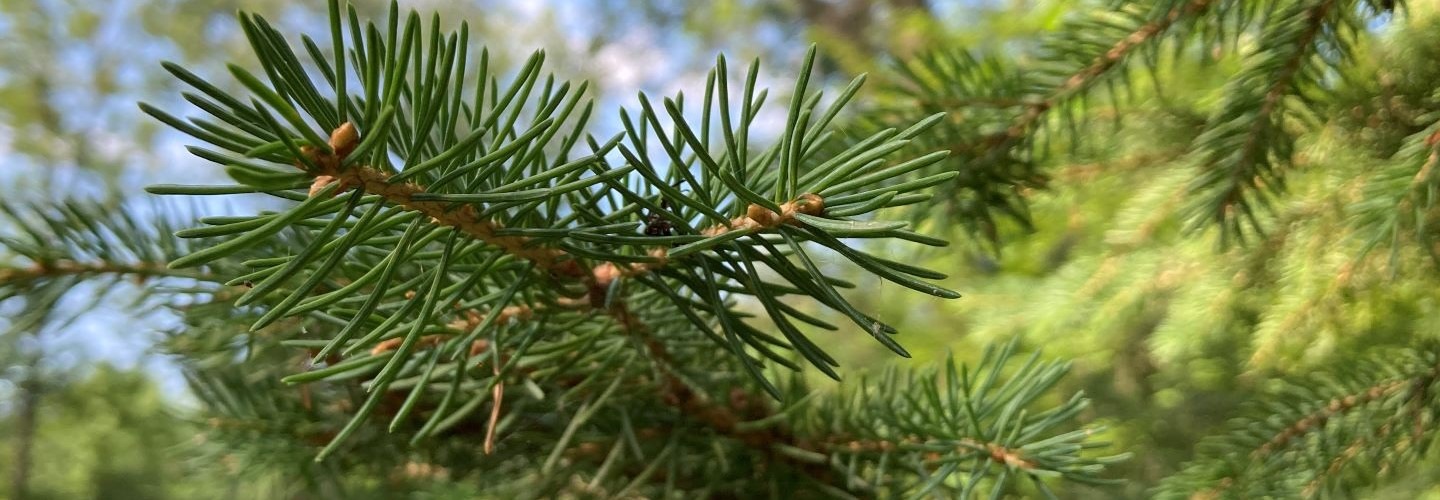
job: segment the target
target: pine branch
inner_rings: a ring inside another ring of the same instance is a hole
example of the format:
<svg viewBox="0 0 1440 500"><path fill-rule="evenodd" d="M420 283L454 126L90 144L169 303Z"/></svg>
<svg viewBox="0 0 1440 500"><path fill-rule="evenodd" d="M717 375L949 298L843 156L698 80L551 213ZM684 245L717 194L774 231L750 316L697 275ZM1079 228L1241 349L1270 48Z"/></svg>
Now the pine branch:
<svg viewBox="0 0 1440 500"><path fill-rule="evenodd" d="M1045 408L1042 388L1052 387L1069 371L1068 363L1039 361L1039 351L1020 361L1016 358L1017 342L988 346L976 366L960 366L951 358L942 369L901 374L890 371L872 385L864 382L850 391L805 408L803 432L810 432L816 449L833 457L832 463L845 465L847 484L869 484L888 495L923 496L934 491L963 496L989 491L996 497L1028 484L1040 494L1053 496L1044 478L1059 478L1082 483L1107 484L1098 474L1108 465L1125 460L1128 455L1095 456L1081 451L1106 446L1092 439L1105 431L1099 427L1063 431L1063 425L1089 405L1082 393ZM919 484L906 476L907 470L921 475ZM968 472L968 478L944 479L957 472Z"/></svg>
<svg viewBox="0 0 1440 500"><path fill-rule="evenodd" d="M691 388L677 372L678 363L661 342L649 334L648 328L634 315L616 304L609 312L624 331L638 339L661 375L657 400L663 402L718 436L734 440L765 456L784 462L818 477L829 476L824 467L817 469L814 464L787 455L774 453L773 449L778 446L805 449L813 445L780 428L742 428L744 421L763 421L777 416L764 405L762 397L739 388L733 389L729 395L731 401L721 405ZM522 306L512 306L501 312L498 322L503 324L510 319L529 320L536 312ZM371 352L373 357L395 350L403 339L389 339L376 345ZM488 353L489 342L483 338L472 342L468 357L477 358ZM454 335L438 334L424 337L420 341L420 346L438 347ZM471 313L466 321L471 329L483 320ZM500 354L501 364L511 359L511 354ZM825 453L824 446L811 450L818 453ZM533 369L521 369L521 374L529 374Z"/></svg>
<svg viewBox="0 0 1440 500"><path fill-rule="evenodd" d="M1088 63L1064 74L1054 86L1039 99L997 99L920 101L924 103L950 108L960 108L978 105L1005 107L1019 106L1024 110L1009 127L985 140L988 147L995 148L1012 145L1009 141L1025 137L1047 112L1063 105L1069 100L1081 96L1113 71L1124 71L1126 62L1135 53L1159 42L1170 30L1206 13L1218 0L1187 0L1157 11L1158 15L1144 17L1127 13L1114 13L1123 22L1143 21L1129 32L1115 39L1112 45L1093 56ZM1046 57L1056 59L1055 64L1084 57L1088 48L1101 48L1092 41L1096 32L1115 31L1115 21L1094 24L1098 29L1084 29L1073 26L1092 26L1090 19L1073 22L1071 28L1058 30L1054 40L1044 42L1050 49ZM1084 34L1088 39L1078 43L1076 39L1069 38L1074 34Z"/></svg>
<svg viewBox="0 0 1440 500"><path fill-rule="evenodd" d="M198 282L205 286L220 279L212 273L168 269L164 263L186 251L186 241L169 235L171 224L166 217L182 211L173 205L66 200L22 203L0 203L0 225L9 230L0 236L0 301L19 300L25 307L8 327L9 332L37 333L42 327L58 328L83 316L89 308L81 307L64 316L56 316L57 307L64 298L77 296L71 291L83 284L102 284L89 290L91 303L97 303L122 291L136 308L145 304L165 287ZM127 278L135 282L135 287L111 286ZM155 214L137 217L136 213Z"/></svg>
<svg viewBox="0 0 1440 500"><path fill-rule="evenodd" d="M648 335L649 328L629 311L623 299L605 296L612 282L622 276L647 272L660 268L664 263L666 248L660 247L650 254L660 262L645 264L632 264L622 270L608 262L587 275L581 274L578 261L559 249L532 247L525 237L495 235L500 226L492 221L478 221L474 207L466 204L456 211L443 202L418 200L426 191L414 183L394 184L387 182L389 175L369 167L354 167L341 171L339 167L360 140L353 126L346 122L332 134L329 143L331 154L306 149L311 164L319 166L311 193L312 197L337 182L343 189L352 186L369 194L379 195L391 203L428 215L436 224L448 226L497 247L514 256L531 261L553 276L583 277L588 296L572 303L585 305L610 304L604 309L624 331L639 338L664 376L662 400L723 436L727 436L763 451L774 445L794 445L795 438L768 432L761 433L737 431L735 425L740 419L725 407L717 406L692 390L675 374L672 367L675 363L661 343ZM801 201L783 204L779 214L752 203L745 215L702 231L705 236L718 236L730 231L752 231L770 229L795 221L795 214L820 215L825 204L818 195L805 194ZM535 311L525 306L510 306L500 312L495 322L529 319ZM369 354L376 356L395 351L402 346L407 338L393 338L374 345ZM419 338L417 346L436 346L449 336L437 335ZM477 328L484 319L471 311L460 330ZM473 342L469 352L472 357L485 353L487 342L482 339Z"/></svg>
<svg viewBox="0 0 1440 500"><path fill-rule="evenodd" d="M562 267L560 262L567 255L556 249L533 247L529 239L522 236L503 236L496 233L504 226L493 220L480 219L474 205L460 205L457 209L452 202L425 200L427 193L424 187L410 181L390 183L391 174L373 167L357 165L342 169L341 166L360 143L360 137L352 123L346 122L332 132L328 141L329 151L325 152L309 146L302 148L302 153L306 158L305 165L316 165L308 174L315 176L309 195L314 197L325 191L327 187L337 183L340 189L331 195L338 195L352 188L367 194L377 195L390 203L428 216L434 224L453 227L457 231L499 248L509 254L533 262L543 270L573 277L580 271L573 261Z"/></svg>
<svg viewBox="0 0 1440 500"><path fill-rule="evenodd" d="M1054 86L1042 99L1028 103L1025 110L1003 134L997 134L986 143L995 143L994 147L1010 146L1008 141L1023 138L1038 124L1048 111L1062 106L1072 99L1080 98L1107 77L1115 73L1123 73L1127 68L1126 64L1138 51L1151 50L1162 41L1172 28L1182 27L1207 13L1220 0L1186 0L1172 4L1161 2L1165 7L1155 9L1155 13L1148 16L1121 11L1072 22L1066 29L1058 30L1054 38L1045 42L1050 53L1041 57L1062 64L1087 56L1086 49L1105 48L1087 64L1063 74L1060 84ZM1107 48L1095 43L1096 33L1114 32L1119 24L1141 22L1128 33L1114 39L1114 43ZM1081 40L1072 37L1078 34L1087 39Z"/></svg>
<svg viewBox="0 0 1440 500"><path fill-rule="evenodd" d="M1440 264L1440 252L1436 248L1431 236L1436 223L1434 214L1440 178L1435 169L1440 162L1440 122L1435 122L1421 132L1411 135L1374 178L1364 186L1365 196L1354 208L1354 225L1362 231L1367 241L1360 258L1380 247L1387 246L1391 249L1390 265L1395 273L1399 271L1399 257L1404 243L1409 237L1435 264Z"/></svg>
<svg viewBox="0 0 1440 500"><path fill-rule="evenodd" d="M644 477L639 469L661 444L683 442L684 452L672 451L667 457L700 456L707 472L691 471L641 488L655 493L664 485L704 478L716 471L716 461L738 468L736 456L751 456L756 468L731 471L745 479L730 492L754 491L776 478L806 492L823 486L862 495L921 491L937 487L931 480L950 474L943 465L957 458L1013 472L1008 477L1040 480L1059 470L1064 478L1093 479L1098 466L1115 459L1076 458L1071 455L1103 444L1092 441L1099 428L1052 436L1046 432L1084 408L1084 398L1074 397L1058 408L1031 411L1018 435L990 434L1003 428L973 430L955 423L958 400L932 407L927 391L968 395L969 405L984 421L996 424L1011 418L994 412L999 408L1024 409L1041 393L1017 388L1049 386L1065 370L1062 364L1006 361L1016 348L1013 342L999 350L991 349L975 374L951 364L949 376L887 377L882 385L865 385L838 395L807 393L802 384L790 386L787 394L803 395L774 410L766 399L735 386L717 400L690 389L677 370L652 382L626 382L633 387L677 388L663 401L634 390L627 397L615 392L569 441L562 441L541 476L519 475L535 491L563 492L571 473L589 481L588 491L615 491L632 477ZM337 409L325 400L337 396L331 383L311 385L310 422L302 426L277 425L236 413L215 437L236 450L275 450L275 446L251 447L256 440L297 440L318 448L334 437L334 431L317 431L315 419L324 414L334 427ZM451 427L430 446L381 461L361 458L371 453L389 453L385 435L357 435L353 450L335 457L343 463L392 463L397 459L436 464L429 452L479 445L485 426L463 424ZM541 428L529 434L502 430L494 454L473 465L491 471L546 444ZM543 365L502 353L501 364L519 363L523 377L506 384L517 388L525 378L539 384L545 393L579 389L588 382L546 379ZM574 412L574 407L538 408L522 393L504 404L519 411ZM654 406L680 409L683 420L669 421L651 412ZM916 434L915 425L933 417L952 422L925 427L930 435ZM969 489L1006 491L1004 472L1001 484L971 483ZM224 392L250 393L246 385L225 384ZM638 429L614 420L621 413L631 415ZM449 473L465 478L466 468L452 461ZM283 374L283 366L242 370ZM704 456L721 445L730 458ZM422 416L431 411L423 401L413 411ZM301 405L301 393L279 390ZM847 410L857 401L868 401L863 411ZM377 415L390 415L395 406L383 404ZM669 351L645 356L650 359L673 357ZM866 419L878 418L887 423L878 428ZM620 477L606 477L605 470L617 470ZM948 489L960 484L947 482L938 487ZM261 360L277 353L269 347ZM477 394L487 390L483 383L475 387ZM201 394L213 394L218 389L211 386ZM474 372L490 372L488 367L475 367ZM186 337L205 331L194 327ZM218 356L234 364L237 357ZM244 436L237 442L224 436ZM508 413L501 421L515 421ZM957 386L968 375L971 382ZM657 351L667 348L655 341ZM483 478L499 473L481 472Z"/></svg>
<svg viewBox="0 0 1440 500"><path fill-rule="evenodd" d="M1095 87L1108 81L1111 100L1118 100L1113 82L1128 84L1129 63L1147 50L1153 53L1164 40L1203 18L1215 4L1216 0L1188 0L1162 3L1149 9L1114 9L1072 21L1043 41L1036 68L1011 68L993 58L980 57L961 51L928 53L898 67L904 78L890 91L897 104L878 108L879 126L892 126L919 113L945 111L958 118L948 121L919 148L945 148L955 154L942 168L960 170L954 197L946 200L956 220L994 244L999 242L998 223L1002 217L1029 227L1028 205L1019 192L1029 188L1042 188L1049 182L1035 163L1038 156L1044 156L1047 129L1059 129L1052 121L1076 131L1078 115ZM1050 120L1058 109L1063 115L1057 120ZM1072 142L1085 140L1072 132Z"/></svg>
<svg viewBox="0 0 1440 500"><path fill-rule="evenodd" d="M872 219L880 209L923 201L927 190L957 175L922 173L947 154L899 155L944 117L931 115L841 149L827 150L832 123L863 81L856 79L827 110L808 85L816 53L810 51L799 73L780 140L752 152L750 130L767 93L756 88L758 62L750 65L742 88L732 94L727 61L718 57L699 108L680 95L654 103L641 93L639 113L620 112L625 132L603 143L583 132L592 107L582 97L586 87L539 78L543 52L531 58L507 86L500 83L481 52L477 82L466 82L468 30L442 35L434 18L428 31L413 12L402 21L394 3L388 30L362 25L352 9L346 31L339 2L331 2L331 24L336 60L307 41L315 67L304 68L279 33L258 15L240 16L268 81L234 65L230 72L253 96L249 104L175 65L165 68L196 89L208 118L181 119L146 104L143 111L219 150L190 148L198 156L224 166L238 186L159 186L150 190L170 194L264 193L296 202L281 212L221 220L181 233L225 240L170 262L173 268L203 265L253 247L288 229L305 236L284 254L246 261L252 271L232 279L254 285L233 303L257 312L249 331L230 335L250 339L286 324L270 342L305 350L302 370L281 380L306 392L304 407L322 394L343 407L324 413L316 460L338 459L395 444L376 432L375 419L388 419L387 432L407 435L410 443L452 441L456 432L482 440L476 471L523 467L539 493L559 495L586 465L563 460L579 439L619 439L589 484L619 486L616 496L643 489L661 467L687 491L753 491L752 480L791 482L834 493L869 489L846 481L824 462L826 436L790 430L791 409L771 410L765 395L780 401L802 396L796 383L783 389L770 379L779 369L800 370L795 354L833 378L836 361L797 328L797 321L830 331L839 328L789 303L801 297L839 312L893 352L908 355L892 338L895 329L856 309L837 289L852 286L815 263L817 245L890 282L945 299L959 296L930 282L946 276L922 267L875 257L846 239L906 240L939 247L946 242L907 231L907 224ZM1070 469L1006 447L998 434L955 442L962 461L978 456L977 446L1024 474L1055 472L1076 480L1092 480L1106 462L1066 458L1085 465ZM1024 406L1051 386L1059 371L1047 371L985 401ZM629 419L631 411L675 427L665 443L641 441ZM1077 397L1039 421L1011 414L1034 435L1049 431L1084 404ZM781 335L751 327L740 300L758 302ZM713 450L745 457L734 469L716 469L696 460ZM927 490L957 470L923 472ZM941 420L910 433L947 432ZM1089 442L1082 432L1055 442ZM1052 452L1073 458L1078 449L1059 447ZM912 489L911 477L892 489ZM1015 422L985 418L1001 428Z"/></svg>
<svg viewBox="0 0 1440 500"><path fill-rule="evenodd" d="M454 373L469 371L465 357L491 358L493 402L485 449L494 441L509 378L560 374L517 364L558 319L572 330L558 338L600 340L614 327L639 346L660 380L655 396L714 433L754 446L794 441L783 435L736 430L734 414L696 388L680 370L695 361L672 358L676 341L710 340L773 397L781 396L751 352L769 363L799 369L781 350L794 350L833 377L833 360L790 325L791 318L831 329L836 328L775 299L783 295L809 296L844 313L895 352L906 353L888 337L893 329L854 309L807 255L806 242L827 247L875 274L931 295L954 298L954 293L916 278L937 279L944 275L871 256L841 242L840 238L902 238L932 244L944 244L903 230L905 225L852 219L885 207L900 191L924 189L952 177L931 175L892 186L888 183L944 158L934 153L883 168L885 159L940 118L934 116L900 132L877 133L870 145L820 157L814 154L847 96L822 114L806 91L813 50L796 86L785 137L756 157L747 149L748 130L764 97L754 87L758 66L751 65L737 119L731 111L725 59L717 60L698 127L685 115L683 95L662 102L671 122L668 132L644 95L638 122L622 112L626 133L603 144L588 138L589 154L569 158L590 111L566 85L548 79L537 95L541 55L535 56L503 92L482 54L475 99L465 100L464 74L467 30L442 37L432 24L428 52L417 14L382 36L375 27L363 30L351 12L351 54L364 93L345 95L345 66L311 50L335 95L323 100L278 33L259 16L240 16L270 83L232 65L231 73L256 96L250 105L174 65L166 67L216 104L202 107L218 121L182 120L148 105L144 111L208 143L243 156L192 147L200 157L223 164L242 187L160 186L151 190L172 195L262 192L299 202L281 213L226 220L184 234L230 238L171 262L172 269L204 264L258 244L284 228L301 228L310 238L286 256L249 261L258 270L234 279L255 283L235 304L265 306L252 328L258 331L286 317L303 318L322 336L311 363L324 366L285 378L291 384L364 376L369 395L318 456L323 460L364 429L392 388L410 387L406 408L425 400L422 390L439 365ZM743 323L732 299L742 294L757 297L786 336L782 341ZM444 402L415 437L421 439L464 414ZM578 375L577 387L626 380L621 373ZM626 235L640 211L648 209L646 237ZM665 307L661 315L638 314L636 299ZM343 41L338 1L331 8L334 40ZM649 157L656 142L672 163L662 168ZM785 284L761 281L756 264L770 268ZM411 409L392 414L391 429L399 427ZM721 142L712 147L712 126L718 116ZM575 109L584 109L573 125L567 119ZM698 351L687 347L687 356L714 356Z"/></svg>
<svg viewBox="0 0 1440 500"><path fill-rule="evenodd" d="M1200 16L1207 12L1218 0L1187 0L1176 6L1170 6L1162 15L1152 19L1117 41L1101 55L1097 56L1091 64L1074 73L1043 102L1046 109L1053 107L1059 101L1084 91L1096 83L1097 79L1120 66L1132 53L1160 40L1171 28L1191 18Z"/></svg>
<svg viewBox="0 0 1440 500"><path fill-rule="evenodd" d="M1324 494L1344 494L1373 483L1389 469L1422 456L1435 438L1434 420L1438 409L1433 395L1440 373L1440 359L1434 350L1405 352L1380 358L1358 372L1351 367L1328 374L1326 378L1289 385L1285 394L1279 394L1256 408L1256 417L1236 422L1229 436L1208 439L1200 444L1200 458L1164 482L1155 492L1162 498L1206 498L1268 496L1296 496L1315 497ZM1371 457L1365 461L1356 461L1357 456ZM1395 432L1408 426L1411 432ZM1359 467L1364 473L1350 473Z"/></svg>
<svg viewBox="0 0 1440 500"><path fill-rule="evenodd" d="M1246 68L1231 81L1224 101L1203 132L1195 141L1195 151L1202 161L1202 172L1190 185L1196 199L1187 210L1191 229L1202 229L1212 224L1220 226L1222 247L1233 241L1243 243L1247 232L1261 233L1260 210L1270 210L1270 196L1285 190L1284 168L1290 164L1295 138L1284 128L1288 119L1303 112L1306 105L1303 92L1319 85L1325 68L1335 66L1348 57L1354 32L1362 30L1361 21L1348 11L1354 7L1339 0L1318 0L1294 4L1275 16L1265 28L1254 52L1247 56Z"/></svg>

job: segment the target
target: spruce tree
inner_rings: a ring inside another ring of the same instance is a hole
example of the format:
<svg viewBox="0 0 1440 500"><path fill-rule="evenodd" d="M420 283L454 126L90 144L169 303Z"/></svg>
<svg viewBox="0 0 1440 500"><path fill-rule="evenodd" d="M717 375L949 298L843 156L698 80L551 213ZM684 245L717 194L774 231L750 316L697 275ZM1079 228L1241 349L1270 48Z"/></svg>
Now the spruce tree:
<svg viewBox="0 0 1440 500"><path fill-rule="evenodd" d="M331 0L328 33L285 34L257 14L238 17L258 63L204 75L166 62L201 116L141 104L141 110L192 139L190 153L219 166L232 186L152 185L165 196L263 193L283 208L242 217L201 217L199 227L170 231L170 220L190 210L150 206L164 221L119 213L100 204L2 205L9 225L20 229L2 241L16 264L0 270L0 300L19 298L27 312L9 325L14 333L53 320L54 305L78 282L136 276L150 303L179 313L164 349L178 355L208 430L199 459L276 481L291 494L446 493L447 484L498 497L1313 497L1357 492L1424 459L1439 408L1440 354L1427 333L1434 311L1435 249L1429 237L1440 153L1433 19L1386 0L1175 0L1086 2L1053 31L1020 46L955 47L940 43L832 88L817 78L814 47L794 71L794 87L776 97L757 87L758 60L740 71L721 55L702 90L656 99L644 94L614 115L625 131L608 138L589 131L601 113L586 97L587 85L545 73L543 51L516 68L498 68L464 25L446 32L438 15L370 14ZM974 352L841 381L833 351L843 343L872 342L908 358L896 329L854 298L870 294L841 270L965 313L959 330L994 341ZM1151 477L1114 486L1120 476L1156 461L1164 445L1107 441L1189 411L1237 418L1230 429L1178 427L1191 459L1163 480ZM1065 379L1070 366L1030 347L1061 340L1115 356L1107 384ZM767 101L786 112L773 140L758 136L756 118ZM1085 387L1131 394L1142 406L1091 406ZM973 263L944 285L933 263L959 254ZM1197 393L1179 404L1150 385L1169 376ZM903 263L877 255L893 246L940 248ZM1207 409L1205 379L1238 380Z"/></svg>

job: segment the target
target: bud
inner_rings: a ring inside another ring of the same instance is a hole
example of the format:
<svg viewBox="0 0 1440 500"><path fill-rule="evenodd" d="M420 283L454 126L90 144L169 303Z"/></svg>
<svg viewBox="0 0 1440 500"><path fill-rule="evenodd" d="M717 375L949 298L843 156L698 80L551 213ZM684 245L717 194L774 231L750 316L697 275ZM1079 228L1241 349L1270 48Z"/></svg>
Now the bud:
<svg viewBox="0 0 1440 500"><path fill-rule="evenodd" d="M804 193L798 197L794 204L795 212L813 216L819 216L824 213L825 207L824 199L819 195L811 193Z"/></svg>
<svg viewBox="0 0 1440 500"><path fill-rule="evenodd" d="M358 144L359 140L358 132L351 122L346 122L332 132L329 142L330 147L334 152L335 156L342 159L352 152Z"/></svg>
<svg viewBox="0 0 1440 500"><path fill-rule="evenodd" d="M772 227L776 224L777 214L765 207L756 204L752 204L747 207L746 217L754 221L762 227Z"/></svg>

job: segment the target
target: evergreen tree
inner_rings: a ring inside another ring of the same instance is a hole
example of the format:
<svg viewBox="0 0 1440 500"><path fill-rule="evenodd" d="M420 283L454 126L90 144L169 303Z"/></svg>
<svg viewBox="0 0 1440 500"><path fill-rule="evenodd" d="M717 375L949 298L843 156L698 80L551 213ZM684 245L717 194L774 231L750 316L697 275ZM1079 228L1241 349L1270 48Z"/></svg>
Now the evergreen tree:
<svg viewBox="0 0 1440 500"><path fill-rule="evenodd" d="M828 89L813 48L797 70L774 141L756 134L768 91L756 87L758 61L737 72L720 56L702 92L654 100L643 93L616 117L624 132L596 138L587 87L544 74L542 51L511 72L494 65L463 23L454 33L394 5L380 23L332 0L328 36L289 38L257 14L239 16L258 65L231 65L224 79L166 63L203 118L142 104L144 112L195 139L190 152L224 167L234 186L152 185L151 193L193 195L264 193L287 203L275 213L201 219L202 226L178 231L80 204L6 208L17 235L2 242L19 260L0 274L0 299L61 296L85 277L142 276L185 321L163 345L181 359L207 427L204 461L274 479L282 490L357 495L416 491L504 496L1015 496L1304 497L1344 495L1415 467L1435 439L1440 352L1427 332L1435 316L1434 165L1440 157L1440 98L1434 64L1440 48L1434 16L1383 0L1155 0L1087 2L1052 31L1017 46L950 47L904 53L878 71L879 92L861 91L866 75ZM901 356L910 356L892 327L864 284L881 279L964 319L935 325L993 341L988 349L837 383L809 374L840 378L835 350L866 337ZM1068 358L1099 354L1112 361L1066 381L1070 365L1024 350L1052 343ZM944 247L953 235L959 244L902 262L880 256L896 244ZM974 293L962 300L939 282L958 254L966 258L955 281ZM1088 422L1098 417L1120 425L1113 433ZM1091 489L1123 475L1139 480ZM1233 431L1212 424L1231 416Z"/></svg>

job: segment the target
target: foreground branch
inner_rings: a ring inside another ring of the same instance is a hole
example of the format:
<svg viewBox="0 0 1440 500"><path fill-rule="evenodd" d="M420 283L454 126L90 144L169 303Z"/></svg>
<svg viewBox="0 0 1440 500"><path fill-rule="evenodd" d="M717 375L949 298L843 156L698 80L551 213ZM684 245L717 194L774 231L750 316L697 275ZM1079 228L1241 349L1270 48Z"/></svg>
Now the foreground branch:
<svg viewBox="0 0 1440 500"><path fill-rule="evenodd" d="M653 271L668 265L668 247L654 247L650 252L653 262L622 265L603 261L587 273L579 260L560 249L534 246L528 237L497 235L503 226L495 221L481 219L474 205L414 199L426 189L415 182L390 183L391 174L369 166L344 166L345 157L359 144L360 138L353 125L347 122L332 132L329 141L331 153L307 146L302 151L317 169L308 171L316 177L310 191L312 197L337 182L342 190L357 189L382 197L388 202L429 216L436 224L445 225L529 261L552 276L582 281L588 289L587 299L568 304L590 309L599 309L612 318L623 331L639 340L663 375L660 399L686 416L717 433L735 439L755 451L782 460L820 480L829 476L829 468L775 452L777 444L820 452L788 432L774 427L750 431L737 427L742 422L767 418L772 414L762 399L737 388L730 394L731 405L718 404L688 386L675 371L675 362L664 345L652 336L650 328L631 312L623 300L606 296L614 280ZM746 214L701 230L707 238L731 232L765 230L796 223L798 214L818 216L824 212L825 202L819 195L807 193L781 205L779 213L753 203L747 207ZM512 306L499 311L497 321L530 319L536 311L528 306ZM392 338L374 345L370 354L379 355L399 349L405 338ZM453 326L462 329L479 325L486 317L470 309ZM421 337L416 347L436 347L454 336L445 333ZM470 345L472 355L484 352L491 346L483 338Z"/></svg>

